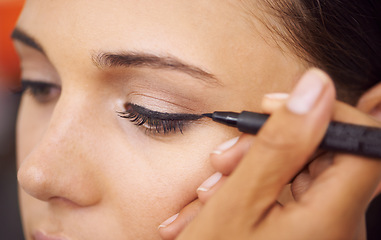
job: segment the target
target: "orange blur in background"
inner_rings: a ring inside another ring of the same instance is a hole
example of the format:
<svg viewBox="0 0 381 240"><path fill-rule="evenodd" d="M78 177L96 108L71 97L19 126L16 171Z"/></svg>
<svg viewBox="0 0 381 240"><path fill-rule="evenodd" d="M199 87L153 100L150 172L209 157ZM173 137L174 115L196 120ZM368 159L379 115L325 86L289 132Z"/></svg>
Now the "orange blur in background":
<svg viewBox="0 0 381 240"><path fill-rule="evenodd" d="M8 88L13 88L18 86L19 72L19 61L12 43L10 37L12 31L16 23L17 19L22 7L24 0L0 0L0 84Z"/></svg>
<svg viewBox="0 0 381 240"><path fill-rule="evenodd" d="M18 105L20 98L20 94L13 94L8 90L14 90L19 89L20 84L19 77L20 72L19 67L19 61L10 38L11 33L15 25L23 4L25 0L0 0L0 240L24 240L23 234L18 206L17 189L16 164L15 155L15 129Z"/></svg>

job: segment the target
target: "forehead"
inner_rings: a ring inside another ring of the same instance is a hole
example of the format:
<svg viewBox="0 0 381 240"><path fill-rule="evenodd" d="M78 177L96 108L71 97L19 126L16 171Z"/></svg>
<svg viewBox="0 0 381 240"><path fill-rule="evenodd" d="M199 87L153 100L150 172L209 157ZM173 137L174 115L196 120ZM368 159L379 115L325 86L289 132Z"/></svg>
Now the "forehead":
<svg viewBox="0 0 381 240"><path fill-rule="evenodd" d="M86 45L89 49L100 48L112 50L113 47L146 48L160 42L160 46L174 48L181 43L182 50L187 46L200 44L205 45L206 37L211 41L223 41L222 37L232 36L241 30L247 31L246 22L242 16L243 12L235 1L211 0L206 1L200 0L159 0L94 0L90 1L78 0L57 0L53 1L41 0L31 0L27 2L18 24L38 38L42 45L59 42L59 45L65 45L65 41L69 41L72 48L76 45Z"/></svg>
<svg viewBox="0 0 381 240"><path fill-rule="evenodd" d="M221 0L175 0L138 0L57 0L53 1L45 0L28 0L18 22L18 26L25 30L38 40L46 51L50 61L59 69L65 69L65 73L83 70L94 52L103 51L115 52L120 51L139 51L150 52L154 54L168 54L178 57L191 64L201 62L209 69L221 69L226 68L226 64L231 65L230 58L239 58L243 61L248 56L260 55L265 44L259 35L263 35L265 31L254 28L239 1ZM243 64L237 61L237 65Z"/></svg>
<svg viewBox="0 0 381 240"><path fill-rule="evenodd" d="M91 60L94 53L99 52L144 52L156 55L171 55L191 65L198 66L207 70L228 85L236 85L237 81L244 82L259 90L258 86L268 79L277 84L284 74L279 68L287 72L294 71L290 66L290 60L295 61L292 57L280 52L277 44L272 43L272 33L264 26L263 21L252 15L259 16L256 9L247 9L242 0L159 0L91 0L28 0L18 22L18 26L23 29L38 41L44 49L50 61L56 69L61 79L70 79L86 81L99 75Z"/></svg>

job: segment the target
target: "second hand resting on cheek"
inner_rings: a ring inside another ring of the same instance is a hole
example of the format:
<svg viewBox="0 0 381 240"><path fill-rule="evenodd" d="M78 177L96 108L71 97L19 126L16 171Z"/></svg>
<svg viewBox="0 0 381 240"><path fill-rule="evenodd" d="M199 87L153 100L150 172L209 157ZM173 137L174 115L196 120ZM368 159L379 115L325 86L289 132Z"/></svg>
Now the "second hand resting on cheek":
<svg viewBox="0 0 381 240"><path fill-rule="evenodd" d="M349 118L354 122L352 123L380 127L379 122L345 104L335 103L335 92L332 81L326 74L314 68L305 74L290 96L286 103L274 108L264 106L264 110L273 114L256 137L249 135L243 135L222 145L211 156L211 162L217 172L202 184L198 190L199 198L187 206L178 214L170 218L158 228L163 239L285 239L338 239L365 238L364 233L360 231L364 213L381 177L381 163L363 157L341 154L322 158L314 161L322 166L315 177L295 196L297 201L280 205L277 200L284 186L292 180L308 162L320 142L331 119L342 121Z"/></svg>

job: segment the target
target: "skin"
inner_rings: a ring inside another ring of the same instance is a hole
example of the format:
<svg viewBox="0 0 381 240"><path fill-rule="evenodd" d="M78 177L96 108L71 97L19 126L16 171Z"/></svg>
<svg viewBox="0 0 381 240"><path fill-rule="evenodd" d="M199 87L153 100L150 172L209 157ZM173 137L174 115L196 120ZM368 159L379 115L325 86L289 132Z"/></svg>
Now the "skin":
<svg viewBox="0 0 381 240"><path fill-rule="evenodd" d="M271 40L272 36L259 20L247 15L244 7L235 1L117 1L98 1L67 0L55 1L31 0L26 3L16 27L35 39L43 49L43 53L15 39L16 48L21 58L22 78L57 85L41 98L25 93L22 99L17 127L18 178L20 185L20 202L24 231L27 240L42 234L71 239L160 239L157 229L159 224L197 198L196 188L214 171L209 162L209 154L219 143L238 135L236 131L204 119L186 124L183 133L153 134L123 118L118 117L117 111L124 111L124 103L133 103L158 112L197 114L219 110L239 111L244 110L260 111L260 101L264 94L271 92L289 92L305 68L304 64L290 53L283 51ZM148 66L107 68L96 66L93 60L101 52L141 52L158 56L171 56L214 75L214 79L207 79L174 69Z"/></svg>
<svg viewBox="0 0 381 240"><path fill-rule="evenodd" d="M290 103L289 96L284 93L282 99L265 96L262 101L262 110L273 115L257 136L243 134L236 143L216 154L212 153L210 159L215 171L222 173L222 177L213 186L209 184L200 186L203 190L198 190L198 199L182 209L175 220L159 229L163 239L281 239L285 237L292 239L366 239L365 212L371 199L380 193L381 161L358 156L328 152L310 162L309 156L313 155L316 146L320 141L329 119L343 122L380 127L380 117L381 84L377 84L366 92L359 101L357 109L341 102L334 102L332 80L322 71L316 69L311 71L325 79L326 85L315 105L307 114L296 114L288 109ZM291 181L292 193L296 201L283 201L279 205L279 198L284 192L284 185ZM314 90L306 88L303 92ZM295 98L295 92L290 97Z"/></svg>
<svg viewBox="0 0 381 240"><path fill-rule="evenodd" d="M313 70L326 80L325 86L314 106L305 114L296 114L289 108L291 100L287 100L286 104L270 102L264 98L263 105L267 111L272 112L272 116L255 138L245 135L233 146L220 154L211 157L214 168L226 175L206 192L200 195L200 200L206 204L200 213L184 230L177 239L280 239L284 238L291 239L366 239L362 217L372 197L377 194L381 177L381 164L379 160L346 154L330 154L325 158L315 159L297 178L306 178L304 193L298 197L297 201L279 205L276 200L283 186L300 171L300 167L305 165L309 155L314 151L314 145L318 144L326 125L330 118L340 121L350 118L351 123L380 127L380 122L376 120L378 115L374 113L379 103L369 102L369 93L380 95L380 84L374 87L360 100L359 108L364 110L367 103L373 105L372 117L348 105L334 101L334 89L331 79L321 71ZM291 99L298 96L294 90ZM284 122L288 122L288 128L283 128ZM304 131L297 131L302 126ZM295 131L299 132L296 138ZM169 235L164 239L170 239ZM184 213L179 218L184 217Z"/></svg>

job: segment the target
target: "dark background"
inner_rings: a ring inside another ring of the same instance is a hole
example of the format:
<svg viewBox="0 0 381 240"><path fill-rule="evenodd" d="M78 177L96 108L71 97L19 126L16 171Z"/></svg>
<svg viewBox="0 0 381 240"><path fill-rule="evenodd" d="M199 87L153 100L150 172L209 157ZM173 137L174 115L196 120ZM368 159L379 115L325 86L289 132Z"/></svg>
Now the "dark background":
<svg viewBox="0 0 381 240"><path fill-rule="evenodd" d="M15 133L14 129L19 99L19 97L12 94L7 90L16 86L19 78L19 68L18 59L10 38L10 34L15 24L22 7L24 0L0 0L0 240L21 240L23 237L18 209L17 187L15 157Z"/></svg>
<svg viewBox="0 0 381 240"><path fill-rule="evenodd" d="M19 99L19 97L9 93L0 90L0 240L22 240L23 236L18 208L17 185L15 159L15 135L14 133L16 116Z"/></svg>

